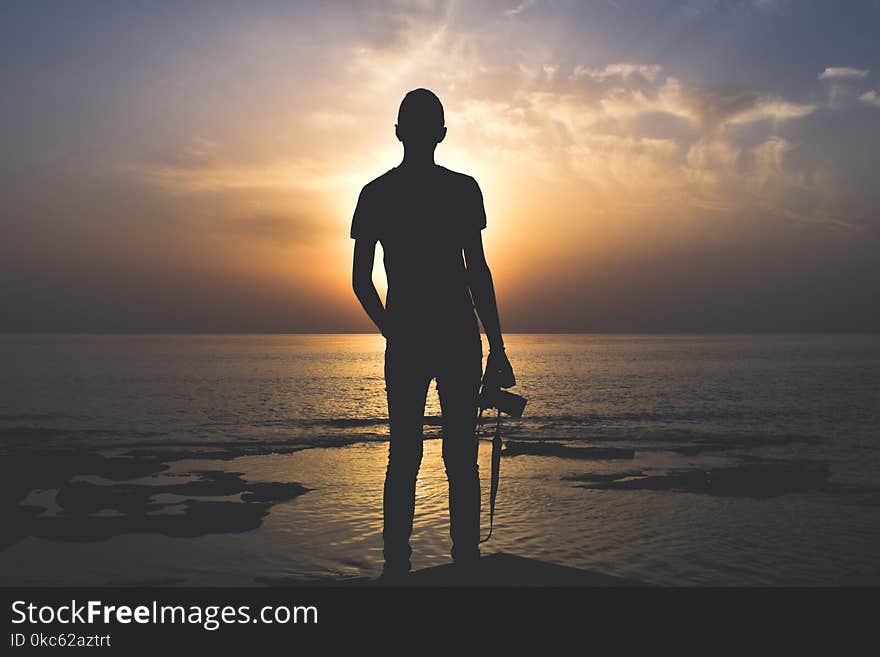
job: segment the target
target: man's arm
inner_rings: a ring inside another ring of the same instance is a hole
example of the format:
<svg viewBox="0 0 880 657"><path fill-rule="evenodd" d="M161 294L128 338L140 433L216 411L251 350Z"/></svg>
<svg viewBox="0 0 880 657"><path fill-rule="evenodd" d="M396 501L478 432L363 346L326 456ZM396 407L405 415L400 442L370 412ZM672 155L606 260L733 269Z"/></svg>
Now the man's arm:
<svg viewBox="0 0 880 657"><path fill-rule="evenodd" d="M490 269L486 260L480 231L473 231L465 241L464 249L469 285L476 309L488 339L490 350L484 381L489 380L505 388L515 385L515 379L513 371L505 352L493 281Z"/></svg>
<svg viewBox="0 0 880 657"><path fill-rule="evenodd" d="M504 349L499 317L492 276L485 255L480 232L474 232L468 238L465 244L464 250L468 275L468 281L476 309L485 330L491 351Z"/></svg>
<svg viewBox="0 0 880 657"><path fill-rule="evenodd" d="M356 239L354 249L352 276L352 284L355 294L366 313L381 332L385 335L386 325L386 312L372 278L372 273L375 254L376 240Z"/></svg>

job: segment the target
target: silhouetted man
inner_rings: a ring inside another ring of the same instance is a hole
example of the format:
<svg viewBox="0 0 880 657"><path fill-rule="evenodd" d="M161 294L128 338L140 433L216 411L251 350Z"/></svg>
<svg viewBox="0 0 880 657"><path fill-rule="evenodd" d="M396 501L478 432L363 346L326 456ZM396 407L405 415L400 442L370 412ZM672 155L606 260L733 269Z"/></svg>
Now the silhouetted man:
<svg viewBox="0 0 880 657"><path fill-rule="evenodd" d="M409 543L413 523L416 480L421 461L424 408L430 380L436 379L442 413L443 457L449 484L450 527L453 559L458 566L474 567L479 558L480 518L480 490L475 432L482 360L482 350L475 306L488 338L490 350L484 379L493 385L508 387L516 382L504 349L491 273L486 262L481 237L486 220L481 191L475 179L434 164L434 150L447 134L442 104L435 94L423 88L408 92L399 107L396 135L405 147L402 163L366 185L360 194L350 230L354 240L353 288L364 310L386 338L385 374L390 424L389 459L385 478L383 535L386 578L398 579L409 572L411 551ZM382 242L388 290L384 307L371 278L376 242Z"/></svg>

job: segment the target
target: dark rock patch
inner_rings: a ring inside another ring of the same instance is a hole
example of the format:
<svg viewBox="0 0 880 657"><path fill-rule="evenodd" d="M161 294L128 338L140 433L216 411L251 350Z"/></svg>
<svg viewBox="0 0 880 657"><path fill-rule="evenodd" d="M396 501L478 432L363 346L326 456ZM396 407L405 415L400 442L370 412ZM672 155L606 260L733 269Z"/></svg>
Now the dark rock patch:
<svg viewBox="0 0 880 657"><path fill-rule="evenodd" d="M673 432L648 432L639 435L637 439L639 443L671 443L676 446L667 448L659 447L686 456L696 456L703 453L753 449L786 446L793 444L818 444L824 441L819 436L799 435L775 435L745 434L735 433L721 436L717 435L704 435Z"/></svg>
<svg viewBox="0 0 880 657"><path fill-rule="evenodd" d="M217 533L241 533L259 527L271 504L265 503L246 503L223 501L202 501L188 500L183 503L185 507L183 513L150 515L142 514L130 514L115 516L77 516L69 515L34 518L30 523L28 535L49 540L77 542L99 541L126 534L145 533L154 533L177 538L192 538Z"/></svg>
<svg viewBox="0 0 880 657"><path fill-rule="evenodd" d="M167 469L169 465L154 457L131 458L125 457L108 457L98 453L75 450L30 450L5 454L0 461L0 505L19 502L32 490L57 488L75 475L96 475L110 480L119 481L156 474Z"/></svg>
<svg viewBox="0 0 880 657"><path fill-rule="evenodd" d="M150 484L131 483L127 481L161 473L168 469L168 464L154 454L137 456L108 457L98 453L69 450L33 450L4 455L0 462L0 522L5 527L0 539L0 551L28 536L67 541L94 541L131 533L154 533L178 537L191 537L214 533L244 532L257 527L273 504L293 499L307 492L307 488L295 482L246 482L240 473L217 470L194 471L178 474L191 478L187 481ZM55 500L63 512L59 515L43 516L44 508L22 503L31 490L58 490ZM170 494L187 498L241 496L240 501L186 499L182 503L156 501L155 495ZM105 485L82 481L70 481L76 475L95 475L118 483ZM210 451L187 455L191 458L212 458ZM112 515L95 515L107 510L117 512ZM162 512L176 510L182 506L183 512Z"/></svg>
<svg viewBox="0 0 880 657"><path fill-rule="evenodd" d="M615 479L594 480L580 487L591 489L612 490L638 490L684 492L719 496L764 499L792 493L808 492L813 490L826 491L830 489L828 463L812 461L766 461L750 460L734 466L707 469L671 471L665 474L619 477Z"/></svg>

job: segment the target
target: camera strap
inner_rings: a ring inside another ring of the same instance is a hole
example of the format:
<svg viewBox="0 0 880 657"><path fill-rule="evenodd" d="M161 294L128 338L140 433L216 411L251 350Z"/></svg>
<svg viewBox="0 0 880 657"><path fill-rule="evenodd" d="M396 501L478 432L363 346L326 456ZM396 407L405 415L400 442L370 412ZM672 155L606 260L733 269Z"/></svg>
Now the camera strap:
<svg viewBox="0 0 880 657"><path fill-rule="evenodd" d="M490 485L490 525L488 535L479 541L480 545L491 538L494 522L495 508L500 478L500 464L502 447L501 430L501 414L500 410L496 410L496 420L494 434L492 441ZM477 430L477 441L479 441L483 420L483 409L480 407Z"/></svg>

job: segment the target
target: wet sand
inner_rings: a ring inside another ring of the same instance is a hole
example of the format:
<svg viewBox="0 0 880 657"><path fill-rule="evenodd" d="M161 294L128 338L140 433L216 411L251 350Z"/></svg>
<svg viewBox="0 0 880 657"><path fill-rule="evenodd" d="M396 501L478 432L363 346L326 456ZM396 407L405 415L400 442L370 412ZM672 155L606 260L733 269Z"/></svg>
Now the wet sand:
<svg viewBox="0 0 880 657"><path fill-rule="evenodd" d="M642 582L595 572L500 552L483 557L475 573L463 579L457 572L451 563L415 571L411 574L407 585L416 587L457 586L514 587L621 587L648 586Z"/></svg>

